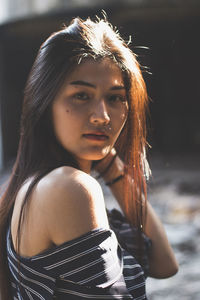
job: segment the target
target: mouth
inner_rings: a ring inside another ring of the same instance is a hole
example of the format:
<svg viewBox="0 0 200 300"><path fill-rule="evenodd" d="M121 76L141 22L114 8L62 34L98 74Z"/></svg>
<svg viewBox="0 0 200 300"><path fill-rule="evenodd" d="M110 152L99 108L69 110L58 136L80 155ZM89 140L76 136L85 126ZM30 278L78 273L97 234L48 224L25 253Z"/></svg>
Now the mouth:
<svg viewBox="0 0 200 300"><path fill-rule="evenodd" d="M109 136L104 133L100 132L93 132L91 133L83 134L83 137L89 140L98 141L103 141L108 140Z"/></svg>

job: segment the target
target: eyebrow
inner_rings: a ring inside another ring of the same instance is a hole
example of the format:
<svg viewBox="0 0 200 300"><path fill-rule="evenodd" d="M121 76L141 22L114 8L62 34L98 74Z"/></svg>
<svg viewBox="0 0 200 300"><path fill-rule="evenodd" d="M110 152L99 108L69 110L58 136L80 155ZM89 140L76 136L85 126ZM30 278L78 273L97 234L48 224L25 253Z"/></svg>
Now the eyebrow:
<svg viewBox="0 0 200 300"><path fill-rule="evenodd" d="M88 82L82 81L83 80L80 80L76 81L70 82L71 85L77 85L86 86L94 88L96 88L96 86ZM122 90L126 88L122 85L117 85L112 87L111 86L110 90Z"/></svg>

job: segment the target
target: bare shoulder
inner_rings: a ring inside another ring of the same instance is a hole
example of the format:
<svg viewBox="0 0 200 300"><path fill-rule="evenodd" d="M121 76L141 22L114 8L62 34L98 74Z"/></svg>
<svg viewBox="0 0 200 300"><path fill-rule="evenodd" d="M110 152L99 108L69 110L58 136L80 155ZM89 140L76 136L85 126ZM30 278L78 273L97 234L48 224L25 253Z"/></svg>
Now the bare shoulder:
<svg viewBox="0 0 200 300"><path fill-rule="evenodd" d="M38 184L35 191L36 198L40 198L40 202L42 206L42 210L45 212L44 216L44 220L48 229L50 239L56 244L59 244L77 237L93 229L100 227L108 227L108 224L103 195L101 187L95 179L89 175L81 171L71 167L64 166L54 170L45 176Z"/></svg>
<svg viewBox="0 0 200 300"><path fill-rule="evenodd" d="M61 204L64 200L64 204L67 197L68 202L76 197L82 196L80 201L88 200L87 201L91 198L96 198L98 195L101 200L103 196L101 187L97 181L91 176L77 169L66 166L55 169L41 179L37 186L37 192L42 196L44 200L48 201L48 205L53 201L54 197L57 199L57 203Z"/></svg>

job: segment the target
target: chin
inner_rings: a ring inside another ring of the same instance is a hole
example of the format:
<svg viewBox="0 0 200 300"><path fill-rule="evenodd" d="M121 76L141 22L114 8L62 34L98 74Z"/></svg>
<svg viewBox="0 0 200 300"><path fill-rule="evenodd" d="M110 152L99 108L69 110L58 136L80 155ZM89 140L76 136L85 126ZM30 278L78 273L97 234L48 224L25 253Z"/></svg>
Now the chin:
<svg viewBox="0 0 200 300"><path fill-rule="evenodd" d="M95 161L103 159L106 155L107 154L102 155L104 154L101 154L97 155L88 155L88 156L83 158L83 159L91 161Z"/></svg>
<svg viewBox="0 0 200 300"><path fill-rule="evenodd" d="M94 152L87 155L84 155L84 157L82 157L83 159L92 161L99 160L103 159L110 151L111 149L106 148L105 150L99 151L94 151Z"/></svg>

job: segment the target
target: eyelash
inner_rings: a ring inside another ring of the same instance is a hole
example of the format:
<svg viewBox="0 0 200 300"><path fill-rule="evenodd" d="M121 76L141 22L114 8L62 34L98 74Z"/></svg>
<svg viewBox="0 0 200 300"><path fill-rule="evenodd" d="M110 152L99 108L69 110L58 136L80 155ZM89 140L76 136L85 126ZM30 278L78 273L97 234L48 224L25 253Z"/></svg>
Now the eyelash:
<svg viewBox="0 0 200 300"><path fill-rule="evenodd" d="M109 99L109 101L114 102L119 102L117 101L124 102L126 101L126 97L121 95L115 94L113 95L112 95L108 97ZM112 99L113 98L115 99Z"/></svg>
<svg viewBox="0 0 200 300"><path fill-rule="evenodd" d="M74 96L75 99L84 101L84 100L88 100L90 98L87 93L83 92L78 92L80 93L76 93ZM86 99L85 98L86 95Z"/></svg>
<svg viewBox="0 0 200 300"><path fill-rule="evenodd" d="M118 94L115 94L108 96L107 99L109 102L126 102L126 97L122 95ZM74 98L81 101L86 101L90 99L90 97L87 93L83 92L78 92L80 93L76 93L73 97Z"/></svg>

